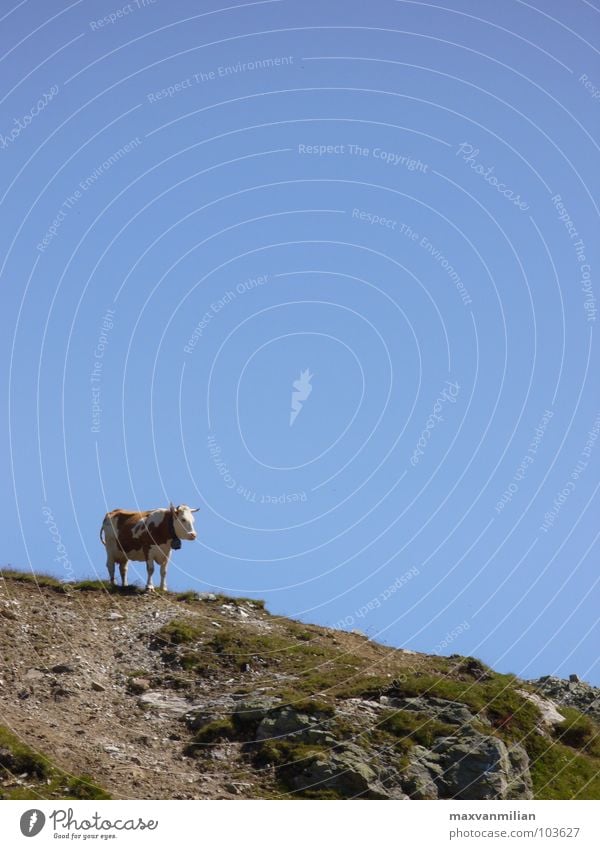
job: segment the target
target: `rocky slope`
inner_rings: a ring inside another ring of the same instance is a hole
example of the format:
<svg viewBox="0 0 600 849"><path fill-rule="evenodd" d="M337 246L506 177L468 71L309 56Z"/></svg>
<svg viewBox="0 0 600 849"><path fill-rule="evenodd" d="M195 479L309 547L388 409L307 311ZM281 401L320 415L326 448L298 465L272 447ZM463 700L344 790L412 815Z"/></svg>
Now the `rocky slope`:
<svg viewBox="0 0 600 849"><path fill-rule="evenodd" d="M95 581L66 585L51 578L5 570L0 576L0 798L288 798L457 799L600 798L600 691L584 683L547 677L533 683L494 673L475 658L430 656L382 646L362 636L309 625L270 615L260 602L192 593L146 595L135 589L123 594Z"/></svg>

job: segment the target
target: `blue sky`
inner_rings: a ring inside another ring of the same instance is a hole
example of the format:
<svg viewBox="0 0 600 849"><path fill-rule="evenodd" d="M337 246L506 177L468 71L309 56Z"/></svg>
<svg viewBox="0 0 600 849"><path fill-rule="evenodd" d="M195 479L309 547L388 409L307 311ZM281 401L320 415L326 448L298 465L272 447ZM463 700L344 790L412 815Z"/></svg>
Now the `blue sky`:
<svg viewBox="0 0 600 849"><path fill-rule="evenodd" d="M474 654L499 669L528 677L575 672L598 684L598 512L600 407L597 315L600 77L597 12L588 2L459 2L305 3L289 0L222 6L206 2L26 2L1 7L0 189L5 223L0 233L4 329L1 339L3 405L1 465L4 563L68 576L106 576L98 529L107 508L147 509L173 501L198 506L199 539L174 554L169 586L264 597L273 612L323 624L357 628L391 645L427 652Z"/></svg>

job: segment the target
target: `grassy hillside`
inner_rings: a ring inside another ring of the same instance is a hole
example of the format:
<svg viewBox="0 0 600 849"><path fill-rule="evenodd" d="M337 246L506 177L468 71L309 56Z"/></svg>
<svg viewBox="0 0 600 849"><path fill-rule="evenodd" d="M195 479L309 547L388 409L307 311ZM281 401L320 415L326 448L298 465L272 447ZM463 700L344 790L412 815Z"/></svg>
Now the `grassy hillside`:
<svg viewBox="0 0 600 849"><path fill-rule="evenodd" d="M505 799L525 782L537 799L600 799L600 729L594 720L572 707L557 706L564 719L549 725L530 696L535 687L513 676L495 673L475 658L430 656L382 646L359 634L342 632L271 615L260 601L190 593L146 595L134 588L125 593L93 580L66 585L51 577L5 570L0 575L0 655L1 661L0 798L200 798L432 798L494 798L494 787L502 787ZM492 757L498 782L490 788L483 779L465 783L460 763L473 770L472 749L478 747L478 758Z"/></svg>

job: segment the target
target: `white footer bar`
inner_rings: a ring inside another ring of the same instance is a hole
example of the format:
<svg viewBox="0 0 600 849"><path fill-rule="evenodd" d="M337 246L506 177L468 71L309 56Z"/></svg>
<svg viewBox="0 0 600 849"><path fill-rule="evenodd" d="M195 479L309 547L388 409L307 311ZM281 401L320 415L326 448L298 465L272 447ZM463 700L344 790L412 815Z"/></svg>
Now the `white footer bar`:
<svg viewBox="0 0 600 849"><path fill-rule="evenodd" d="M391 847L473 847L528 847L533 843L550 848L597 849L600 845L600 801L477 802L435 801L246 801L64 801L0 801L0 831L2 847L41 847L72 844L123 847L160 847L182 849L189 847L241 847L245 849L321 849L325 847L370 847L385 843Z"/></svg>

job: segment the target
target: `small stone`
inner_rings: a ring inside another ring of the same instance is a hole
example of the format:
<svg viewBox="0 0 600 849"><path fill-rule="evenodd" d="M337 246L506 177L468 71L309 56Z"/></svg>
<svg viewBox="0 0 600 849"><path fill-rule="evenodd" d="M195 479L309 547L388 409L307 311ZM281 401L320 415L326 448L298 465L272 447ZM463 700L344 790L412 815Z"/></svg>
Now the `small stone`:
<svg viewBox="0 0 600 849"><path fill-rule="evenodd" d="M112 621L122 620L125 617L116 611L110 611L107 616L107 620Z"/></svg>
<svg viewBox="0 0 600 849"><path fill-rule="evenodd" d="M71 691L63 687L60 686L53 689L52 694L55 700L58 700L63 698L67 698L71 695Z"/></svg>
<svg viewBox="0 0 600 849"><path fill-rule="evenodd" d="M71 673L75 672L74 667L68 664L57 664L51 668L51 672L58 674Z"/></svg>
<svg viewBox="0 0 600 849"><path fill-rule="evenodd" d="M240 789L236 784L232 783L227 783L224 785L224 789L228 792L236 795L240 793Z"/></svg>
<svg viewBox="0 0 600 849"><path fill-rule="evenodd" d="M106 689L103 685L98 682L92 680L91 685L92 690L99 692L104 692L107 690Z"/></svg>
<svg viewBox="0 0 600 849"><path fill-rule="evenodd" d="M149 690L150 688L150 683L147 679L141 678L133 678L129 683L129 689L133 694L139 695Z"/></svg>
<svg viewBox="0 0 600 849"><path fill-rule="evenodd" d="M573 673L569 675L569 681L572 683L579 683L580 679L578 675Z"/></svg>
<svg viewBox="0 0 600 849"><path fill-rule="evenodd" d="M35 669L31 669L26 672L24 677L28 680L38 680L44 678L44 673L39 670Z"/></svg>

